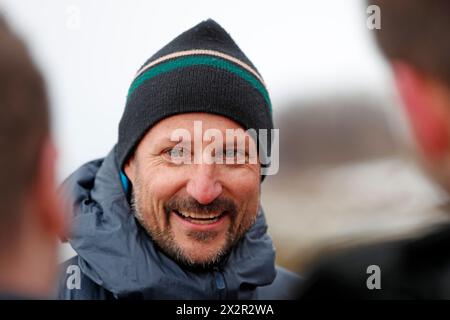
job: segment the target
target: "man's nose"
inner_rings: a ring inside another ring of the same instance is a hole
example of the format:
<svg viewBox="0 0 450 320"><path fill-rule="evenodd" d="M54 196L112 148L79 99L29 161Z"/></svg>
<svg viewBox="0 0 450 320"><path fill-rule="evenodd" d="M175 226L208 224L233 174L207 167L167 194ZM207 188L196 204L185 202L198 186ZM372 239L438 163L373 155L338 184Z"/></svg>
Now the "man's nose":
<svg viewBox="0 0 450 320"><path fill-rule="evenodd" d="M209 204L219 196L222 192L222 187L221 183L217 180L215 166L214 164L199 164L201 165L196 165L196 167L192 177L188 182L186 188L188 194L197 200L200 204Z"/></svg>

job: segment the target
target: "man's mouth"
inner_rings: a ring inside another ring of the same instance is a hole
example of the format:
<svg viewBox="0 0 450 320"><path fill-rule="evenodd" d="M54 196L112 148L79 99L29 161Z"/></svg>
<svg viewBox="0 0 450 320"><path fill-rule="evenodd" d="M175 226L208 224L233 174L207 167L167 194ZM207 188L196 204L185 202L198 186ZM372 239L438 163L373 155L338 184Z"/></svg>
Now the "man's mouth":
<svg viewBox="0 0 450 320"><path fill-rule="evenodd" d="M216 222L220 220L226 213L226 211L220 212L219 213L203 214L192 212L186 211L182 211L174 210L175 215L176 214L183 219L191 223L204 225L207 224L211 224Z"/></svg>

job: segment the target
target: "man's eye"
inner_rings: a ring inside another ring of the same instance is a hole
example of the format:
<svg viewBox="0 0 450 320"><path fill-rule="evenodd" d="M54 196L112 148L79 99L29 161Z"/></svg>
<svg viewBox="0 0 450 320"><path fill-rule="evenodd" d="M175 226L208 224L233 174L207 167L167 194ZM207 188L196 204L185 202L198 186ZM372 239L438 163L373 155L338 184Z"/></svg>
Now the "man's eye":
<svg viewBox="0 0 450 320"><path fill-rule="evenodd" d="M237 156L237 150L233 149L229 149L225 150L225 157L229 158L233 158Z"/></svg>
<svg viewBox="0 0 450 320"><path fill-rule="evenodd" d="M168 155L172 158L178 158L183 157L184 153L184 149L182 148L174 148L169 150L168 151Z"/></svg>
<svg viewBox="0 0 450 320"><path fill-rule="evenodd" d="M245 151L241 150L233 149L229 149L225 150L225 157L230 158L241 157L239 156L245 157Z"/></svg>
<svg viewBox="0 0 450 320"><path fill-rule="evenodd" d="M183 163L189 156L189 150L187 150L181 147L175 147L177 148L172 148L165 151L164 153L168 160L173 162L176 163Z"/></svg>
<svg viewBox="0 0 450 320"><path fill-rule="evenodd" d="M226 149L220 157L222 157L226 164L242 164L247 163L248 159L248 157L245 151L244 150L236 149Z"/></svg>

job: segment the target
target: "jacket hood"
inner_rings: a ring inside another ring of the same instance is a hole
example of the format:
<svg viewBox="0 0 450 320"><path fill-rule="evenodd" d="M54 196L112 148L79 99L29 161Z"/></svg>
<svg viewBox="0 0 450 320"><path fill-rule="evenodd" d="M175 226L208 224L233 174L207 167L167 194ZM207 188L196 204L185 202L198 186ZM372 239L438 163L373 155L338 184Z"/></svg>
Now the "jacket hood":
<svg viewBox="0 0 450 320"><path fill-rule="evenodd" d="M68 240L77 254L81 271L93 281L114 294L117 298L138 295L145 298L172 299L170 298L211 299L223 298L232 299L252 299L256 287L271 284L275 277L275 252L271 238L267 233L267 226L264 214L260 209L255 223L240 242L233 248L225 262L219 267L210 271L194 272L181 267L173 260L161 252L133 215L125 193L121 183L114 148L106 158L92 161L82 166L70 176L63 185L64 190L71 197L73 214L71 234Z"/></svg>

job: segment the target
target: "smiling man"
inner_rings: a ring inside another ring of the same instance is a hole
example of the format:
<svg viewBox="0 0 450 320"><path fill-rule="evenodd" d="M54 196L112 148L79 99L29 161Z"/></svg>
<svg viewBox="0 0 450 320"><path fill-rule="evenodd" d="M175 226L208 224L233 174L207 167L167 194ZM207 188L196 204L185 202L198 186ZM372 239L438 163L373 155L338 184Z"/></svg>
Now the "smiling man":
<svg viewBox="0 0 450 320"><path fill-rule="evenodd" d="M59 294L62 299L271 299L291 299L299 282L298 276L274 265L275 253L260 203L260 185L265 175L271 148L272 113L269 95L258 71L225 31L214 21L208 20L183 33L151 57L139 70L129 89L125 110L119 126L119 142L105 158L87 163L68 178L64 186L73 199L73 226L69 242L78 254L64 264L64 276L60 283Z"/></svg>
<svg viewBox="0 0 450 320"><path fill-rule="evenodd" d="M194 137L194 127L200 118L205 133L211 129L218 130L225 138L227 130L242 129L237 123L222 116L204 113L189 113L172 116L156 124L145 136L134 154L125 166L125 174L131 180L133 187L132 203L137 218L159 246L170 256L174 257L179 263L189 266L207 267L216 265L243 236L254 223L258 209L259 198L260 169L258 164L252 164L248 161L238 165L234 159L239 150L234 147L235 138L231 142L231 146L212 149L215 153L208 153L209 139L199 139L205 146L204 150L193 152L192 141L182 140L181 146L176 139L170 139L172 133L181 128L185 128L190 137ZM220 148L228 153L222 152L222 164L218 164ZM241 151L245 154L254 144ZM235 163L225 164L230 158ZM208 162L209 155L214 157ZM198 158L192 160L192 155Z"/></svg>

